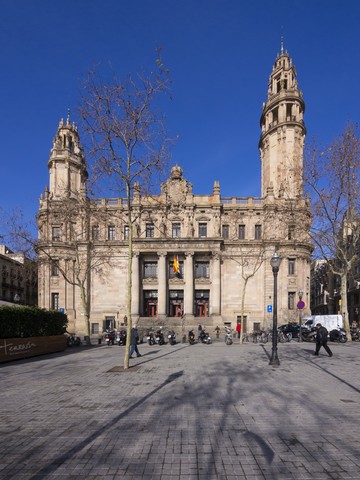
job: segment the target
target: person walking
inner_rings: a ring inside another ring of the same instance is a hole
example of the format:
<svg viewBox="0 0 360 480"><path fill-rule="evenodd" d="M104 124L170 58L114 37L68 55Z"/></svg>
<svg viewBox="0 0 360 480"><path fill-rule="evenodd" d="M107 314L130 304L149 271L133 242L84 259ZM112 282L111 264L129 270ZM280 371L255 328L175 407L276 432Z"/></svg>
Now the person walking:
<svg viewBox="0 0 360 480"><path fill-rule="evenodd" d="M138 333L137 326L136 324L131 328L130 339L130 347L129 358L133 358L132 356L134 352L134 350L137 355L137 357L141 357L141 355L138 349L137 345L138 337Z"/></svg>
<svg viewBox="0 0 360 480"><path fill-rule="evenodd" d="M316 349L314 355L318 356L321 346L323 346L326 351L331 358L333 356L332 352L328 346L327 344L328 332L326 328L319 323L317 323L316 327L317 331L316 336Z"/></svg>

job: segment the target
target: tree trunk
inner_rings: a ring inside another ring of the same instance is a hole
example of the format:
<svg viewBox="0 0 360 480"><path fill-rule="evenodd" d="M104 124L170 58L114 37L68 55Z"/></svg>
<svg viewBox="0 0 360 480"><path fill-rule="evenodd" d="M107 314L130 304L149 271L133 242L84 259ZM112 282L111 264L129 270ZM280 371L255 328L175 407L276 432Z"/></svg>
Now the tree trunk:
<svg viewBox="0 0 360 480"><path fill-rule="evenodd" d="M242 345L243 337L244 330L244 311L245 295L248 279L249 278L245 278L244 281L242 290L241 309L241 324L240 341L240 345Z"/></svg>
<svg viewBox="0 0 360 480"><path fill-rule="evenodd" d="M87 299L87 297L84 285L82 283L78 286L80 286L80 291L81 299L83 310L85 325L85 340L87 345L91 345L90 336L90 320L89 307Z"/></svg>
<svg viewBox="0 0 360 480"><path fill-rule="evenodd" d="M346 333L347 340L351 342L353 340L351 339L350 326L348 312L347 290L347 282L348 272L341 274L341 313L343 318L344 326Z"/></svg>
<svg viewBox="0 0 360 480"><path fill-rule="evenodd" d="M128 213L128 243L128 264L127 283L128 287L127 298L127 336L125 349L124 362L124 370L129 369L129 356L131 339L132 317L132 312L131 308L132 302L132 267L133 245L133 226L132 224L130 188L127 187Z"/></svg>

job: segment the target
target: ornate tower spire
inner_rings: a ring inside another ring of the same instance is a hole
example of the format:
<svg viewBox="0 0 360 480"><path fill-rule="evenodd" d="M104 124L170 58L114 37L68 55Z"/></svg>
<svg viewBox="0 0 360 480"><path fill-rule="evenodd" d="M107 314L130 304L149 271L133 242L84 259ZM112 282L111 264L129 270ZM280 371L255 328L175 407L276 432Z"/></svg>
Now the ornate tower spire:
<svg viewBox="0 0 360 480"><path fill-rule="evenodd" d="M305 107L301 92L298 88L298 84L296 76L296 70L289 55L284 48L282 34L281 43L281 52L276 59L269 79L267 100L264 104L260 120L261 134L259 144L262 166L262 196L267 195L267 190L270 186L274 186L274 194L277 198L280 192L285 198L295 198L303 195L302 175L303 165L303 148L306 131L303 119Z"/></svg>
<svg viewBox="0 0 360 480"><path fill-rule="evenodd" d="M70 122L70 110L68 110L68 115L65 123L61 118L56 135L53 141L53 147L51 150L48 165L50 176L50 196L54 198L58 197L77 197L79 194L86 195L86 183L88 176L87 170L82 148L80 144L77 126Z"/></svg>

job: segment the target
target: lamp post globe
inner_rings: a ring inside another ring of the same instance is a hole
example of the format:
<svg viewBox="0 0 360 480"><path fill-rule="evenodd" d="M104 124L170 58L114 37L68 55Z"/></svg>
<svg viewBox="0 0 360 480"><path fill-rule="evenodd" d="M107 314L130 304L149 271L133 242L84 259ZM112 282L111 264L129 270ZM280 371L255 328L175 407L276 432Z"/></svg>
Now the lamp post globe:
<svg viewBox="0 0 360 480"><path fill-rule="evenodd" d="M278 336L277 329L277 278L281 261L281 258L276 251L275 251L271 258L270 263L272 268L274 280L274 287L273 300L274 304L273 311L273 319L272 342L272 354L269 363L269 365L277 366L281 365L278 357L277 348L277 340Z"/></svg>

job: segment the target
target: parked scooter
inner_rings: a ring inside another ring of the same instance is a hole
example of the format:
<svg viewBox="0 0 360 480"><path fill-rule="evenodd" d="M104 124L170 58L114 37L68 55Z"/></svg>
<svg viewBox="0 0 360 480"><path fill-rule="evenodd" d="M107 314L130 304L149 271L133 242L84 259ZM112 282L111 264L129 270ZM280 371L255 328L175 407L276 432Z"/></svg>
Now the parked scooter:
<svg viewBox="0 0 360 480"><path fill-rule="evenodd" d="M106 329L103 335L106 345L111 346L109 345L114 345L115 341L115 331Z"/></svg>
<svg viewBox="0 0 360 480"><path fill-rule="evenodd" d="M147 343L150 345L154 345L155 343L155 338L154 334L152 330L148 330L147 335Z"/></svg>
<svg viewBox="0 0 360 480"><path fill-rule="evenodd" d="M347 340L346 333L345 329L339 327L336 329L334 329L330 331L329 336L330 341L342 343L345 343Z"/></svg>
<svg viewBox="0 0 360 480"><path fill-rule="evenodd" d="M193 345L195 342L195 335L193 330L190 330L188 333L188 340L190 345Z"/></svg>
<svg viewBox="0 0 360 480"><path fill-rule="evenodd" d="M155 338L155 343L159 345L164 345L165 343L164 335L162 331L162 326L160 329L156 331Z"/></svg>
<svg viewBox="0 0 360 480"><path fill-rule="evenodd" d="M126 330L119 330L121 331L117 331L115 335L115 344L121 346L126 344L126 340L127 334Z"/></svg>
<svg viewBox="0 0 360 480"><path fill-rule="evenodd" d="M168 338L170 345L175 345L176 343L176 335L174 331L172 330L171 329L168 333Z"/></svg>
<svg viewBox="0 0 360 480"><path fill-rule="evenodd" d="M81 344L81 340L80 337L75 335L75 333L66 333L67 339L67 346L78 346Z"/></svg>
<svg viewBox="0 0 360 480"><path fill-rule="evenodd" d="M302 328L301 333L301 340L307 342L315 342L316 340L316 330L307 330Z"/></svg>
<svg viewBox="0 0 360 480"><path fill-rule="evenodd" d="M211 344L212 342L210 335L202 329L199 334L199 342L207 344Z"/></svg>
<svg viewBox="0 0 360 480"><path fill-rule="evenodd" d="M232 345L233 343L233 338L231 329L229 327L225 327L225 344L228 345Z"/></svg>

